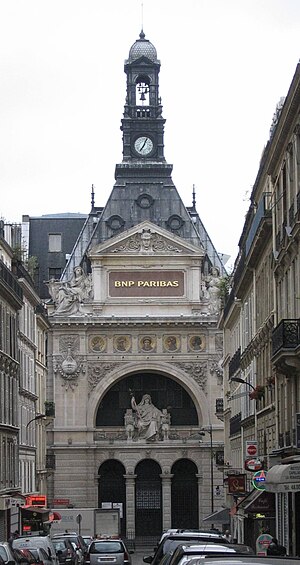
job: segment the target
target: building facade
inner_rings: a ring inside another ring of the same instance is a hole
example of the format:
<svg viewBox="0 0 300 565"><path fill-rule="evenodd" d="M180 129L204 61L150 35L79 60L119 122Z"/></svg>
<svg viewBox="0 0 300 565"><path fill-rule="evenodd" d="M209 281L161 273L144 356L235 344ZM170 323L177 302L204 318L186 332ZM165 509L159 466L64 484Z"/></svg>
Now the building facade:
<svg viewBox="0 0 300 565"><path fill-rule="evenodd" d="M0 314L1 324L0 338L1 342L1 439L1 455L0 459L1 479L0 512L0 537L3 541L9 537L10 532L20 528L20 508L25 504L27 495L47 494L46 465L46 423L48 416L46 401L47 368L46 351L48 323L46 311L34 287L32 279L20 258L21 248L21 226L2 223L0 244L1 260Z"/></svg>
<svg viewBox="0 0 300 565"><path fill-rule="evenodd" d="M0 364L0 479L1 483L0 490L0 539L6 539L10 526L10 514L12 507L12 501L19 491L18 439L19 438L18 417L19 360L17 336L18 322L18 312L22 309L23 299L22 289L12 271L12 264L13 254L12 249L5 237L4 222L1 222L0 229Z"/></svg>
<svg viewBox="0 0 300 565"><path fill-rule="evenodd" d="M298 555L300 550L299 529L299 446L298 434L300 347L300 257L299 253L300 151L299 122L300 98L300 68L298 64L287 97L281 100L276 110L270 133L270 138L263 153L251 196L249 209L239 244L240 249L232 277L232 289L224 310L223 322L224 340L224 362L225 404L224 408L225 438L225 458L230 465L229 473L243 473L247 480L243 499L238 492L229 494L228 505L232 506L232 524L240 541L254 542L260 532L268 531L277 537L290 553ZM246 463L252 458L246 450L252 442L257 462L256 468L265 471L265 490L257 490L253 465Z"/></svg>
<svg viewBox="0 0 300 565"><path fill-rule="evenodd" d="M56 418L48 428L49 491L50 502L62 499L72 506L101 508L117 505L121 508L121 527L123 535L143 536L160 534L163 529L171 527L199 528L205 518L221 507L223 486L223 423L222 333L217 326L220 307L219 281L227 273L196 211L195 193L191 207L185 207L172 180L172 167L164 158L164 121L159 90L160 63L154 46L141 31L139 39L132 45L124 67L127 78L126 99L121 129L123 133L123 160L115 168L115 183L104 209L92 210L76 242L60 282L51 279L48 284L53 303L48 305L51 328L49 335L49 376L48 399L55 403Z"/></svg>

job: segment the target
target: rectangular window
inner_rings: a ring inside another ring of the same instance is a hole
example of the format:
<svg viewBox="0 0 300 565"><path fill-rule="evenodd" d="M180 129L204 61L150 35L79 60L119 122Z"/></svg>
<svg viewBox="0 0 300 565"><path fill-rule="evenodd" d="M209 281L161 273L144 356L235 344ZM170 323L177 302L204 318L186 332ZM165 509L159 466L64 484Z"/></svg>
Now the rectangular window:
<svg viewBox="0 0 300 565"><path fill-rule="evenodd" d="M61 276L62 270L61 268L49 268L49 280L52 279L59 280Z"/></svg>
<svg viewBox="0 0 300 565"><path fill-rule="evenodd" d="M48 234L49 240L49 252L61 252L62 248L62 238L61 234Z"/></svg>

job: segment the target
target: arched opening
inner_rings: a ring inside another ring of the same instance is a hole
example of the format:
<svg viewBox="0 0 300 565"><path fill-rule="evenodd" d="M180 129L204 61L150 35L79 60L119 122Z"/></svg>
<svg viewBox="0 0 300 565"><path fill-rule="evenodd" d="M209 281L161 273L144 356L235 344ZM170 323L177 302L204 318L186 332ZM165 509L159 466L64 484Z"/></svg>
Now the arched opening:
<svg viewBox="0 0 300 565"><path fill-rule="evenodd" d="M149 79L150 78L145 75L141 76L139 76L136 82L136 105L141 106L149 106L149 101L150 83Z"/></svg>
<svg viewBox="0 0 300 565"><path fill-rule="evenodd" d="M160 410L167 408L171 416L171 426L198 426L198 418L196 409L193 400L181 384L174 380L158 373L150 372L140 372L126 377L114 384L106 393L98 407L96 418L96 427L115 426L124 427L124 416L126 411L131 405L131 391L133 392L137 403L141 400L142 396L147 393L151 396L152 403Z"/></svg>
<svg viewBox="0 0 300 565"><path fill-rule="evenodd" d="M135 471L136 475L135 508L136 536L155 536L160 534L162 530L162 503L161 480L160 476L161 469L158 463L150 459L139 462Z"/></svg>
<svg viewBox="0 0 300 565"><path fill-rule="evenodd" d="M110 504L112 508L114 504L121 504L120 511L120 517L121 535L125 536L126 530L126 489L124 476L125 474L125 468L119 461L113 460L106 461L100 466L98 474L99 477L98 482L98 507L101 508L103 503Z"/></svg>
<svg viewBox="0 0 300 565"><path fill-rule="evenodd" d="M172 467L171 472L173 475L171 488L172 528L197 529L199 525L198 483L197 476L198 470L194 462L188 459L180 459Z"/></svg>

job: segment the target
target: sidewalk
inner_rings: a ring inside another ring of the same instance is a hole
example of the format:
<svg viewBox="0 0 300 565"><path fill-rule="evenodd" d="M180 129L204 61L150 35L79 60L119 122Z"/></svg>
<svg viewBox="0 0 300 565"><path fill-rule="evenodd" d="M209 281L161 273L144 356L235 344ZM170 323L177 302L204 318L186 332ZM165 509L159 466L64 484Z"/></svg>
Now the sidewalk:
<svg viewBox="0 0 300 565"><path fill-rule="evenodd" d="M147 555L153 555L153 547L145 546L141 547L140 545L139 548L138 546L132 555L131 553L131 557L132 565L143 565L143 557Z"/></svg>

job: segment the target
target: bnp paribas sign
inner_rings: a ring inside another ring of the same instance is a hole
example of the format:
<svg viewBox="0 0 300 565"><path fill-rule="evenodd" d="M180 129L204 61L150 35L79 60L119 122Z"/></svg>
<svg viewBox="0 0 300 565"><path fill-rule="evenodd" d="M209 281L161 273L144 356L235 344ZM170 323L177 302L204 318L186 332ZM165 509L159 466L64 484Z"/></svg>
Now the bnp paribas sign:
<svg viewBox="0 0 300 565"><path fill-rule="evenodd" d="M138 297L142 296L159 297L177 297L184 296L184 271L174 270L152 270L136 271L132 270L124 271L112 271L109 275L109 293L111 297Z"/></svg>

